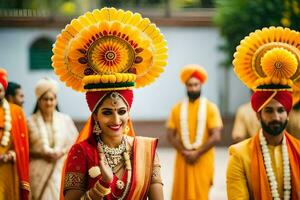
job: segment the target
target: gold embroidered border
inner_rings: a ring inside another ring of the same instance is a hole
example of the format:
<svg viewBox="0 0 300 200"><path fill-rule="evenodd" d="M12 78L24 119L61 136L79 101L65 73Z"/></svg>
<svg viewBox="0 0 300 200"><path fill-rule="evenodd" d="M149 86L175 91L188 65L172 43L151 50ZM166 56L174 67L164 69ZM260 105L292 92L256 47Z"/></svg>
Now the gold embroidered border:
<svg viewBox="0 0 300 200"><path fill-rule="evenodd" d="M85 175L86 174L75 172L69 172L65 174L64 181L64 191L71 189L76 189L84 191L86 190L86 185L87 181Z"/></svg>

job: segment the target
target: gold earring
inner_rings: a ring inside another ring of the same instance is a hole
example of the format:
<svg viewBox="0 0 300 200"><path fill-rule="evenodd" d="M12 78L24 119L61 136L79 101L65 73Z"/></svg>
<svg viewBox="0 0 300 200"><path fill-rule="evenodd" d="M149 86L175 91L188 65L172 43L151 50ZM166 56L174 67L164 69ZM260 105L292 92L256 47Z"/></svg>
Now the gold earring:
<svg viewBox="0 0 300 200"><path fill-rule="evenodd" d="M93 133L95 133L98 137L102 132L102 131L97 121L95 121L95 124L93 128Z"/></svg>
<svg viewBox="0 0 300 200"><path fill-rule="evenodd" d="M127 136L130 130L129 126L127 124L124 131L125 136L126 134Z"/></svg>

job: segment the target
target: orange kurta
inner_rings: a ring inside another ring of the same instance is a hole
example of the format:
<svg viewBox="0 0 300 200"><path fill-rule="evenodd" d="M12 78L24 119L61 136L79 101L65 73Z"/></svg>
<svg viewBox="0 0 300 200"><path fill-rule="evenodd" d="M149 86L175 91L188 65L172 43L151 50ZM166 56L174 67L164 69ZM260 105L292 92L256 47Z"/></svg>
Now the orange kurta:
<svg viewBox="0 0 300 200"><path fill-rule="evenodd" d="M176 154L173 187L172 200L204 200L208 199L209 190L213 182L214 166L214 150L213 148L203 154L194 164L187 164L183 156L178 151ZM222 122L220 114L218 109L216 105L209 101L207 101L206 126L204 134L202 143L205 143L209 135L209 130L215 128L222 127ZM188 109L188 119L189 137L192 144L195 140L197 127L197 119L199 104L199 99L194 102L189 102ZM180 113L181 103L177 103L174 107L171 112L170 118L167 123L167 128L175 130L181 140Z"/></svg>
<svg viewBox="0 0 300 200"><path fill-rule="evenodd" d="M0 194L0 199L12 199L16 200L20 199L25 200L29 198L29 163L28 140L28 134L27 130L25 117L23 112L20 107L10 103L10 109L12 121L11 138L9 145L6 147L0 147L0 153L3 154L10 150L14 150L16 154L16 163L0 163ZM2 106L0 109L0 126L3 127L4 119L4 114ZM1 139L3 132L1 132L0 137Z"/></svg>
<svg viewBox="0 0 300 200"><path fill-rule="evenodd" d="M270 194L269 186L262 158L262 154L260 150L260 147L257 136L253 137L243 141L230 147L229 150L230 156L227 171L227 191L228 199L233 200L237 200L241 199L245 200L250 199L264 199L266 200L271 198ZM281 145L274 146L268 145L269 150L273 169L278 185L278 190L281 200L283 197L283 172L282 153L282 149ZM299 169L299 163L297 164L299 156L300 152L293 152L298 155L296 160L291 155L289 150L289 157L291 166L298 166ZM293 171L291 167L292 177L295 176L294 178L299 180L299 170ZM292 190L300 187L299 182L295 183L292 179ZM290 145L289 140L294 140L291 136L287 140L288 150ZM299 141L297 145L300 151L300 144ZM297 188L294 186L298 185Z"/></svg>

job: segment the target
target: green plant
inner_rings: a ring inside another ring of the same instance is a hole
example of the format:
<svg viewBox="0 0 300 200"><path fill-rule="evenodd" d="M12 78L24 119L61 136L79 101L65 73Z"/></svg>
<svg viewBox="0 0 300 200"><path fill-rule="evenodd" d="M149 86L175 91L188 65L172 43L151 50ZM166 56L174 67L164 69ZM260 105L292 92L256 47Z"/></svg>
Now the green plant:
<svg viewBox="0 0 300 200"><path fill-rule="evenodd" d="M275 26L279 26L288 27L295 30L300 30L300 10L299 6L300 4L298 0L216 0L216 15L214 20L216 24L220 29L221 34L224 39L224 43L219 47L226 55L226 59L221 66L230 67L233 59L233 54L235 51L236 46L238 46L241 40L251 32L264 27Z"/></svg>

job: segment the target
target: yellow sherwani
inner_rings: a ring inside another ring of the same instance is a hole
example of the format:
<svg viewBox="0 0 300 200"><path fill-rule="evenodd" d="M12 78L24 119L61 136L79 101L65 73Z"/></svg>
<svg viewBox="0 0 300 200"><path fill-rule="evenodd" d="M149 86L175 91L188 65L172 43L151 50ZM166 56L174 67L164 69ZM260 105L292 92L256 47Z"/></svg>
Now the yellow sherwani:
<svg viewBox="0 0 300 200"><path fill-rule="evenodd" d="M299 139L300 139L300 110L298 110L292 109L290 113L289 114L289 119L287 127L287 131L296 138Z"/></svg>
<svg viewBox="0 0 300 200"><path fill-rule="evenodd" d="M230 156L227 171L227 195L229 200L242 200L253 199L253 192L251 176L252 171L251 170L251 154L252 156L251 142L252 138L243 141L237 144L231 146L229 149ZM283 168L282 153L282 149L281 145L274 146L268 145L269 150L273 169L278 185L278 189L281 200L283 196Z"/></svg>
<svg viewBox="0 0 300 200"><path fill-rule="evenodd" d="M17 168L16 164L12 162L9 162L5 163L0 161L0 200L13 199L19 199L19 180ZM13 149L12 138L13 137L10 137L10 141L8 146L4 147L0 144L0 154L4 154ZM0 139L1 141L3 135L3 131L1 131L0 134ZM3 109L0 110L1 114L3 113Z"/></svg>
<svg viewBox="0 0 300 200"><path fill-rule="evenodd" d="M256 134L257 132L260 128L260 124L255 112L252 108L250 102L247 103L242 105L238 108L238 109L236 113L235 119L232 132L232 139L235 140L239 138L246 139Z"/></svg>
<svg viewBox="0 0 300 200"><path fill-rule="evenodd" d="M178 151L176 155L173 189L172 198L174 200L204 200L208 199L209 190L213 182L214 166L214 149L212 148L201 156L194 164L189 164L185 161L183 156ZM219 111L217 107L213 102L207 101L206 126L204 134L202 143L205 143L209 135L209 130L218 127L222 127L222 122L221 117ZM190 142L192 143L195 141L197 126L197 119L199 104L199 99L194 102L189 102L188 109L188 125ZM170 117L167 123L167 128L175 130L181 140L180 113L181 103L177 103L173 108L171 112Z"/></svg>

